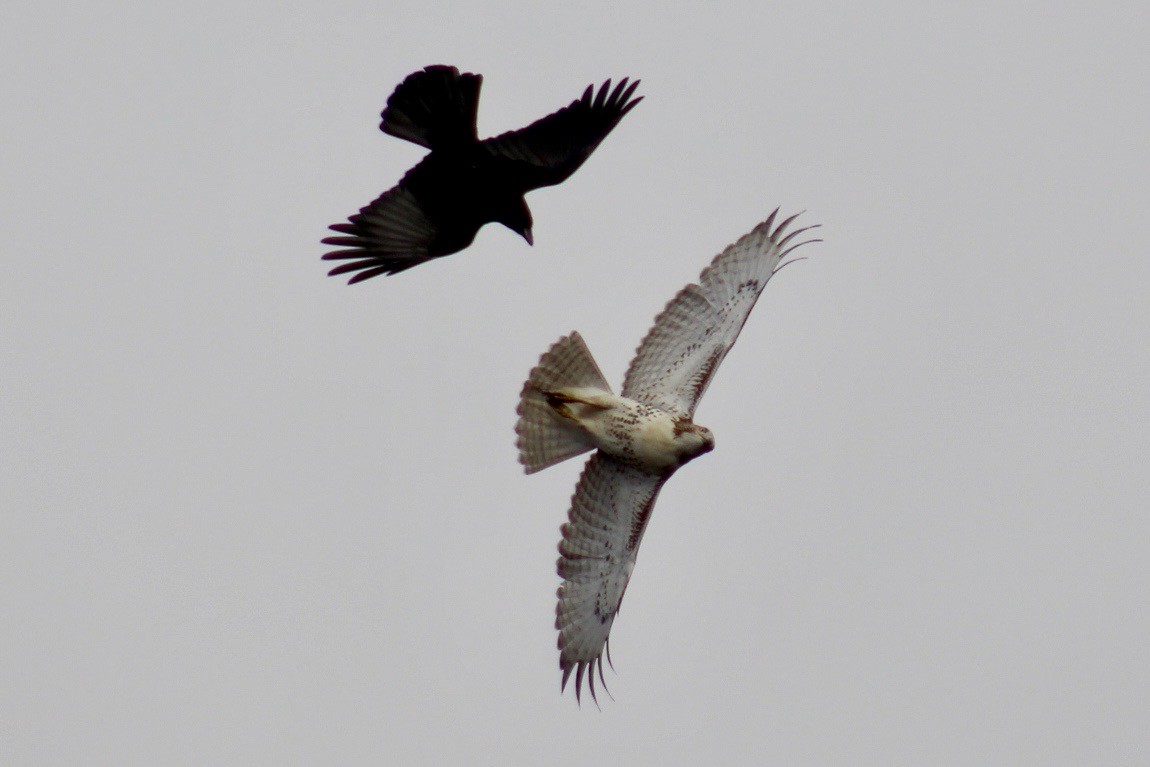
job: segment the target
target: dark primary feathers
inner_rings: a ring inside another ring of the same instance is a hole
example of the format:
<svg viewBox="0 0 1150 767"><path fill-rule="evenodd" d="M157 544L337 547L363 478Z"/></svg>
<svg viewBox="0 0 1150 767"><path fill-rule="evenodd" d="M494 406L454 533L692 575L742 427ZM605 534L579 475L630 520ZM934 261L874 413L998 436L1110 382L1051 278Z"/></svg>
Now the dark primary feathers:
<svg viewBox="0 0 1150 767"><path fill-rule="evenodd" d="M523 195L531 190L560 183L576 171L617 124L643 97L631 98L639 83L624 78L613 87L609 79L597 89L589 85L580 99L522 129L479 141L476 122L482 75L461 72L455 67L435 65L409 75L395 90L382 113L381 131L432 150L390 190L343 222L329 227L340 235L324 238L323 243L340 247L322 256L326 260L347 261L328 272L332 275L353 273L349 285L382 274L394 274L429 260L458 252L471 244L481 226L494 221L503 224L532 244L532 217Z"/></svg>

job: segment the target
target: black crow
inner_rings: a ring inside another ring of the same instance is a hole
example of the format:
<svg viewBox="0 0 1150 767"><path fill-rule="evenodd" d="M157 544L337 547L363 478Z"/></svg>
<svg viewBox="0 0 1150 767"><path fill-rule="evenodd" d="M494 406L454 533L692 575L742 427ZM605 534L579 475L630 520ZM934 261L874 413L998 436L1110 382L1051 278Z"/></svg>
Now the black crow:
<svg viewBox="0 0 1150 767"><path fill-rule="evenodd" d="M327 237L322 242L342 248L323 255L324 260L348 260L329 272L330 276L353 272L349 285L382 274L393 274L435 258L456 253L471 244L479 229L488 222L500 222L532 244L532 216L523 195L530 190L560 183L575 172L607 135L643 97L631 98L640 81L622 80L612 89L609 79L597 90L589 85L580 99L524 128L481 141L477 138L476 117L482 76L435 64L408 76L389 97L379 126L383 132L421 145L432 150L392 188L344 222L329 227L342 235Z"/></svg>

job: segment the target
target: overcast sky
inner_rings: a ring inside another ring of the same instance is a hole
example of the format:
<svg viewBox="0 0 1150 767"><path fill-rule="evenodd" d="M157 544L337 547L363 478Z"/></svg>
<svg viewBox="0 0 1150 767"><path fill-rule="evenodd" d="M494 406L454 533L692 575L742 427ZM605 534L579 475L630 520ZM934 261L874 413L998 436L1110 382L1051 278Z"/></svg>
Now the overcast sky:
<svg viewBox="0 0 1150 767"><path fill-rule="evenodd" d="M13 765L586 764L1144 764L1150 761L1150 407L1148 14L1143 3L640 3L435 2L59 3L9 2L0 33L0 212L7 266L0 293L0 762ZM554 616L556 542L582 460L524 477L513 444L517 393L537 357L561 335L578 328L615 386L658 310L723 248L779 207L821 225L824 241L772 281L696 414L716 435L718 449L679 472L661 494L613 638L603 712L560 694ZM404 75L436 62L483 74L480 135L521 127L609 77L642 77L642 101L566 184L532 193L536 246L491 225L465 253L352 287L324 275L325 230L392 185L424 150L378 132L378 111Z"/></svg>

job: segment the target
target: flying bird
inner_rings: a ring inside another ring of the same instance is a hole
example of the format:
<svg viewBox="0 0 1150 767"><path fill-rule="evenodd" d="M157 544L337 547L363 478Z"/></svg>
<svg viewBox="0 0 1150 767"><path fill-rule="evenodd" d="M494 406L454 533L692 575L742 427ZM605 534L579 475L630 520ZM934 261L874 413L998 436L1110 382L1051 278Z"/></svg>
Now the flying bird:
<svg viewBox="0 0 1150 767"><path fill-rule="evenodd" d="M671 475L688 462L714 449L715 441L710 430L693 422L695 410L717 369L733 345L764 287L795 249L818 239L795 240L818 225L786 231L798 214L775 225L778 211L718 255L702 273L698 284L688 284L666 306L638 348L626 374L621 395L614 395L578 331L556 341L530 373L520 396L516 431L519 459L528 475L595 448L576 486L567 522L562 526L557 571L563 581L558 590L556 620L563 690L574 670L577 701L585 674L594 700L596 666L604 688L602 661L611 628L635 564L638 549L658 494Z"/></svg>
<svg viewBox="0 0 1150 767"><path fill-rule="evenodd" d="M408 76L392 93L382 114L381 131L428 148L430 152L393 187L348 220L328 227L340 234L321 241L341 248L323 255L324 260L348 261L329 271L330 276L353 273L349 285L382 274L395 274L427 261L461 251L472 243L480 227L491 222L501 223L533 245L533 218L523 195L531 190L560 183L573 174L627 113L643 99L631 97L640 83L623 78L613 89L609 79L596 90L589 85L580 99L524 128L479 141L476 120L482 76L435 64Z"/></svg>

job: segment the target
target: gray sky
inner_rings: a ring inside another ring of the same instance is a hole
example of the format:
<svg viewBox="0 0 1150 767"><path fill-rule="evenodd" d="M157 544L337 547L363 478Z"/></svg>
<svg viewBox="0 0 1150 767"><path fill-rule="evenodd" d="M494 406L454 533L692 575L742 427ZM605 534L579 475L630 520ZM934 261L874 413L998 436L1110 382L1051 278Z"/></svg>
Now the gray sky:
<svg viewBox="0 0 1150 767"><path fill-rule="evenodd" d="M147 4L26 2L6 6L0 50L3 99L0 206L9 269L0 287L0 616L0 762L13 765L584 764L1145 764L1150 758L1150 479L1150 285L1146 12L1142 3L917 3L553 4L519 2ZM515 460L516 395L535 360L560 335L578 328L615 386L656 312L722 248L779 206L822 224L825 241L772 282L696 415L717 434L717 450L678 473L660 499L612 639L614 700L601 713L560 694L553 624L556 543L581 460L526 478ZM482 73L481 135L522 127L608 77L641 76L644 99L567 184L533 193L536 247L493 225L463 254L351 288L324 275L319 238L416 163L423 150L377 132L378 112L397 81L432 62Z"/></svg>

